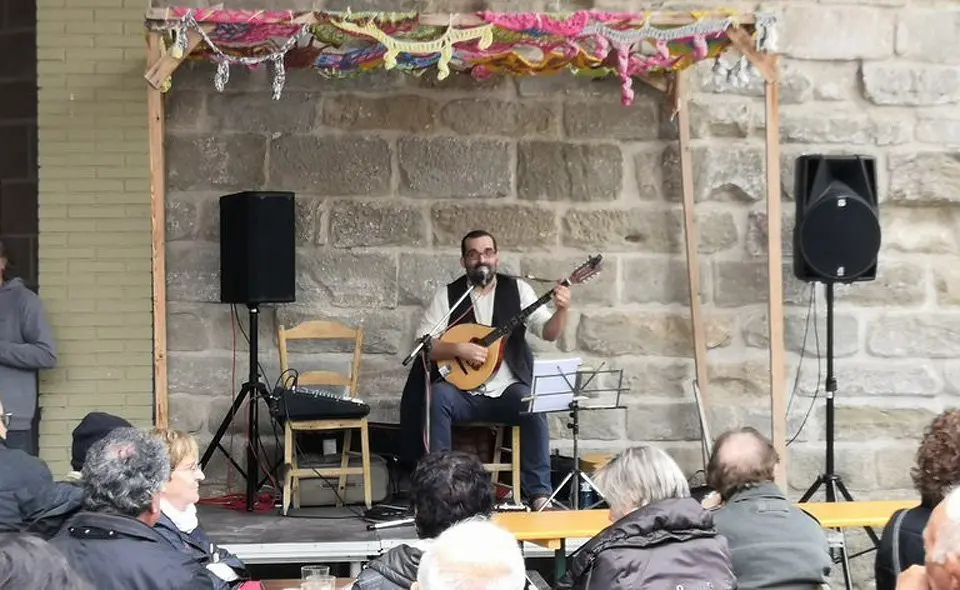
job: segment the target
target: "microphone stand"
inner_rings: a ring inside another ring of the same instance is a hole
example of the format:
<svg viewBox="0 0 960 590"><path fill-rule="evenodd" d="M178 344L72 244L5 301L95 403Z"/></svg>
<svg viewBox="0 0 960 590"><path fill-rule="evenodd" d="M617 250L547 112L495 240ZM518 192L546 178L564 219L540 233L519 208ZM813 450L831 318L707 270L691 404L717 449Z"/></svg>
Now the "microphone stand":
<svg viewBox="0 0 960 590"><path fill-rule="evenodd" d="M485 286L486 283L481 284L470 279L468 287L460 298L436 323L429 332L419 337L415 346L403 361L402 365L407 366L422 352L429 354L435 335L440 327L446 324L453 313L470 294L476 285Z"/></svg>

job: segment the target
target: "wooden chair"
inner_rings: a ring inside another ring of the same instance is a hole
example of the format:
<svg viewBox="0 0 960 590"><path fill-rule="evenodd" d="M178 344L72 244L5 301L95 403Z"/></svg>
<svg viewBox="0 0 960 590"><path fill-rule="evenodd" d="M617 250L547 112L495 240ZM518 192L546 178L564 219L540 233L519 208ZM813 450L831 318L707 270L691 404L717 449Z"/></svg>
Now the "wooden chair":
<svg viewBox="0 0 960 590"><path fill-rule="evenodd" d="M337 506L343 505L348 475L361 475L363 483L366 508L372 507L372 490L369 439L367 417L357 419L330 419L303 421L286 421L284 431L285 475L283 489L283 503L282 512L286 516L292 497L295 509L300 507L299 479L314 478L339 477ZM282 324L278 328L278 345L281 370L285 373L289 368L287 342L293 340L353 341L353 355L349 375L333 371L308 371L300 372L296 382L297 386L329 386L346 388L346 396L351 398L357 395L363 340L363 327L354 328L333 321L306 321L288 330ZM300 432L342 430L344 434L340 466L329 468L299 468L295 436ZM353 430L360 430L362 467L349 467L349 460ZM289 377L286 385L290 387L293 377Z"/></svg>
<svg viewBox="0 0 960 590"><path fill-rule="evenodd" d="M518 504L521 502L520 467L520 427L497 423L482 422L455 423L454 428L486 429L493 431L495 437L492 461L484 464L484 468L491 473L495 485L500 485L498 481L500 472L505 471L511 471L511 482L514 502ZM505 432L509 427L511 434L511 448L504 447ZM505 450L510 453L510 462L502 461L502 455Z"/></svg>

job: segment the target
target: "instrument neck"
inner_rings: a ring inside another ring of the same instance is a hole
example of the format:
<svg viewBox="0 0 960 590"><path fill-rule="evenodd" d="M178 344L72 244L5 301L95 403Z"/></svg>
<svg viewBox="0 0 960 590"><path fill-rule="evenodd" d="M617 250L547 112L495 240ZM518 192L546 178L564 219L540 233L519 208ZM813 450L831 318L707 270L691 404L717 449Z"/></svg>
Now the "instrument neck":
<svg viewBox="0 0 960 590"><path fill-rule="evenodd" d="M503 337L511 333L520 325L525 322L528 317L543 305L549 302L552 298L556 288L553 288L547 292L534 302L525 308L503 325L498 327L482 339L480 343L482 346L489 347ZM568 287L570 283L568 279L564 279L561 284Z"/></svg>

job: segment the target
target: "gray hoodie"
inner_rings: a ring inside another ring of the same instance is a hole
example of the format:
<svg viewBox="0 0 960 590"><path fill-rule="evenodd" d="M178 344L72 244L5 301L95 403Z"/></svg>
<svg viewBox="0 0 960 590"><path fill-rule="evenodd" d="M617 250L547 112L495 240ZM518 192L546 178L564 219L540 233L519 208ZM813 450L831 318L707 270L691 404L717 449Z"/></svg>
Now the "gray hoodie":
<svg viewBox="0 0 960 590"><path fill-rule="evenodd" d="M27 288L19 277L0 283L0 397L5 411L12 413L10 430L29 430L37 405L37 370L55 367L56 353L51 328L45 317L42 304L38 296Z"/></svg>

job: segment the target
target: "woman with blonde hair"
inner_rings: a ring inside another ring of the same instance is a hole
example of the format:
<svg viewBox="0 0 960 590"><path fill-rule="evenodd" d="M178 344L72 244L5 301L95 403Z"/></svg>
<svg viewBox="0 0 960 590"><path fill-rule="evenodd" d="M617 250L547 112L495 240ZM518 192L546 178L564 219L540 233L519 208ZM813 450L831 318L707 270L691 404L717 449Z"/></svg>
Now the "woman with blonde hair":
<svg viewBox="0 0 960 590"><path fill-rule="evenodd" d="M161 516L154 529L177 549L200 560L211 574L218 590L224 590L237 587L249 578L246 567L239 558L214 544L209 538L198 522L196 504L199 500L199 483L205 478L199 463L199 449L195 438L180 430L157 428L152 432L166 443L170 459L171 476L160 493Z"/></svg>
<svg viewBox="0 0 960 590"><path fill-rule="evenodd" d="M648 445L640 445L621 452L597 474L594 481L609 505L611 525L581 547L571 559L568 571L556 586L557 590L612 590L642 588L711 588L715 590L730 590L737 587L730 553L725 540L714 528L711 514L691 497L688 483L677 463L664 450Z"/></svg>

